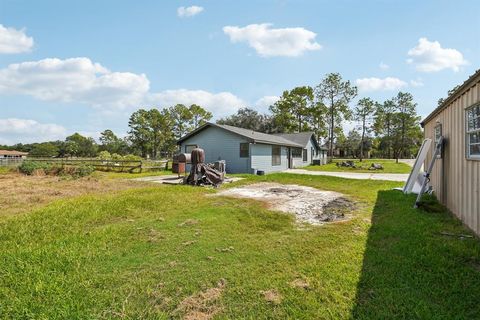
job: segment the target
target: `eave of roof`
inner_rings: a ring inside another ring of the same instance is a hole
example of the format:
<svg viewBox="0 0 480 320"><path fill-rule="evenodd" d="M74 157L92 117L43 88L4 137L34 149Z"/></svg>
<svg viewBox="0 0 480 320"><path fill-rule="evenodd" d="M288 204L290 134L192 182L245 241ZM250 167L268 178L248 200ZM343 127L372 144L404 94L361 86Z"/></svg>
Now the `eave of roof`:
<svg viewBox="0 0 480 320"><path fill-rule="evenodd" d="M425 119L421 121L421 126L424 127L425 123L431 120L439 113L446 108L455 100L468 90L472 86L478 82L480 82L480 68L472 75L456 90L444 100L442 104L441 104L430 113Z"/></svg>
<svg viewBox="0 0 480 320"><path fill-rule="evenodd" d="M0 154L5 155L28 155L28 152L24 152L13 150L0 150Z"/></svg>
<svg viewBox="0 0 480 320"><path fill-rule="evenodd" d="M278 145L296 147L302 147L302 145L277 136L272 135L245 129L231 126L221 125L216 124L212 123L207 123L181 138L177 141L177 145L181 144L185 140L198 133L208 127L216 127L238 135L243 137L254 143L265 144Z"/></svg>

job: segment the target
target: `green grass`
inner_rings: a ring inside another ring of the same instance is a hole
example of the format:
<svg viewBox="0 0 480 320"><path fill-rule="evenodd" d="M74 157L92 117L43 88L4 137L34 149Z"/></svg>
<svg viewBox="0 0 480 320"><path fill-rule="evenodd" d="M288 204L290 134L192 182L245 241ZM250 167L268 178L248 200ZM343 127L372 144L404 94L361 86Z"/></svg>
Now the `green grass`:
<svg viewBox="0 0 480 320"><path fill-rule="evenodd" d="M171 170L157 170L153 171L146 171L139 173L119 172L115 172L95 171L92 175L92 176L100 178L122 179L131 179L135 178L152 176L171 175L173 174Z"/></svg>
<svg viewBox="0 0 480 320"><path fill-rule="evenodd" d="M361 162L358 160L352 160L355 162L356 168L342 167L337 167L336 162L346 161L344 160L334 159L331 163L324 165L312 165L304 168L304 169L315 171L343 172L357 172L380 173L410 173L412 168L408 165L404 163L396 163L395 160L375 159L365 159ZM372 163L381 163L385 170L368 170Z"/></svg>
<svg viewBox="0 0 480 320"><path fill-rule="evenodd" d="M182 317L184 313L178 307L185 298L215 286L221 278L227 281L218 301L209 302L218 307L217 319L453 319L472 319L480 315L480 245L476 238L445 237L440 232L468 234L460 222L445 211L429 213L411 208L415 198L391 189L399 183L368 180L347 180L333 177L274 174L261 177L250 176L235 185L263 181L300 184L344 193L359 203L353 219L347 222L299 229L291 216L266 210L259 202L210 196L216 190L183 186L156 186L126 191L120 194L89 196L55 202L39 210L0 223L0 318L70 319L127 318L169 319ZM261 291L276 289L283 298L278 306L264 300ZM294 279L303 279L309 282L309 289L294 288L290 284ZM187 219L194 219L198 224L181 226Z"/></svg>

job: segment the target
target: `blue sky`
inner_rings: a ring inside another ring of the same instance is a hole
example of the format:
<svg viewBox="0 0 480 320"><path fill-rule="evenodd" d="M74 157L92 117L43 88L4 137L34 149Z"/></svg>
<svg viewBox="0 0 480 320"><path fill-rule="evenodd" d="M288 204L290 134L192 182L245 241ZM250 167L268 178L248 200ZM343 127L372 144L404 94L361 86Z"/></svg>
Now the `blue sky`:
<svg viewBox="0 0 480 320"><path fill-rule="evenodd" d="M300 85L317 85L326 73L337 72L360 87L359 98L369 96L380 101L393 96L400 90L412 92L418 105L419 114L426 115L436 106L436 101L455 85L462 82L479 67L480 47L480 2L473 1L174 1L0 1L0 143L28 142L62 138L75 131L94 136L108 127L120 135L126 134L128 116L139 107L162 107L177 103L199 103L219 117L232 113L244 105L263 111L284 90Z"/></svg>

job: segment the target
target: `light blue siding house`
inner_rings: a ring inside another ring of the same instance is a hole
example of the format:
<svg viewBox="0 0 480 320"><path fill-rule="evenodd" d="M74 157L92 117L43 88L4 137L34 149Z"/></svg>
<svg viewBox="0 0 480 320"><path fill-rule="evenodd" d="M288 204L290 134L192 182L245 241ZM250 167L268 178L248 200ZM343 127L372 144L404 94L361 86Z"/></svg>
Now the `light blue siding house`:
<svg viewBox="0 0 480 320"><path fill-rule="evenodd" d="M326 161L326 154L324 149L320 148L312 132L306 132L295 134L278 134L272 135L232 126L207 123L181 138L177 143L180 147L180 153L189 153L194 147L199 147L205 150L205 161L209 163L219 160L225 160L227 173L252 173L259 170L269 173L307 165L317 162L321 163L324 156Z"/></svg>

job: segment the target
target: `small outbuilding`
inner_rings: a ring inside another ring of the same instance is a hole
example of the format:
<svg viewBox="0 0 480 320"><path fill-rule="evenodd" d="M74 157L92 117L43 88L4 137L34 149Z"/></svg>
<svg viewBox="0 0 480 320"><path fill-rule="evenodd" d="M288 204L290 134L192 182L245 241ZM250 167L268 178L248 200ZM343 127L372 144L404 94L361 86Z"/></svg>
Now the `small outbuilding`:
<svg viewBox="0 0 480 320"><path fill-rule="evenodd" d="M26 158L28 154L27 152L23 152L12 150L0 150L0 159L22 159Z"/></svg>
<svg viewBox="0 0 480 320"><path fill-rule="evenodd" d="M300 167L316 163L326 163L326 150L320 147L313 132L306 132L290 134L267 134L247 129L226 125L222 125L211 123L206 123L177 141L181 153L189 153L194 147L199 147L205 150L205 162L214 162L220 160L226 160L226 173L253 173L260 170L266 173L281 171L291 168Z"/></svg>
<svg viewBox="0 0 480 320"><path fill-rule="evenodd" d="M480 235L480 70L479 70L462 84L429 115L422 122L425 137L437 142L442 135L445 141L442 154L436 160L431 176L431 184L438 199L469 227L476 233ZM431 148L426 158L425 167L431 160L435 148Z"/></svg>

